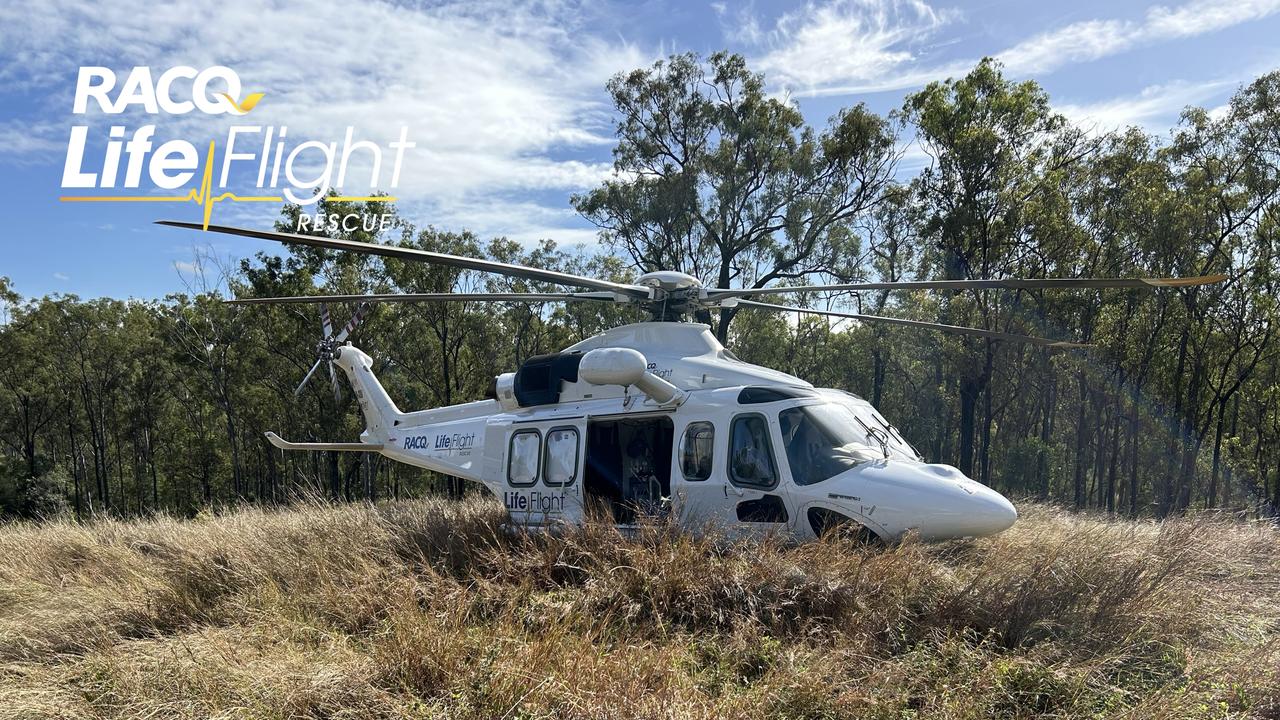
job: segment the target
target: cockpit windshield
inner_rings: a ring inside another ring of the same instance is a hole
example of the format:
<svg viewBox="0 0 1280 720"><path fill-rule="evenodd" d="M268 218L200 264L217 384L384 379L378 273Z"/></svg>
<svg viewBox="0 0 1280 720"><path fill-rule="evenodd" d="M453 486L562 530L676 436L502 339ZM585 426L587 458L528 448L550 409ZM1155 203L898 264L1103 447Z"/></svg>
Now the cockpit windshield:
<svg viewBox="0 0 1280 720"><path fill-rule="evenodd" d="M886 420L870 403L855 395L836 390L821 390L822 395L849 409L858 422L857 428L866 434L867 444L872 447L879 448L881 440L893 454L909 460L920 460L922 455L902 435L897 428Z"/></svg>
<svg viewBox="0 0 1280 720"><path fill-rule="evenodd" d="M785 451L793 479L798 485L808 485L820 482L862 463L883 457L882 453L869 447L869 441L863 425L852 411L844 405L830 403L804 405L783 410L778 414Z"/></svg>

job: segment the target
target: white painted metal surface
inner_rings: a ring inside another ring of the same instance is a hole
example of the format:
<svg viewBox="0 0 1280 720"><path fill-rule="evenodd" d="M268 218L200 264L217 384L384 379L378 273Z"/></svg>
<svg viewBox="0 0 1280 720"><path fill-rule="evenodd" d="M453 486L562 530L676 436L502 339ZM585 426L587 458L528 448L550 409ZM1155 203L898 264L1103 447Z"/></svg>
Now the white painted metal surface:
<svg viewBox="0 0 1280 720"><path fill-rule="evenodd" d="M670 420L669 449L656 456L654 447L645 448L651 461L667 467L642 469L650 481L670 473L662 498L646 506L694 530L714 524L731 533L781 532L802 540L813 539L824 522L850 521L889 541L913 531L928 540L987 535L1007 529L1017 518L1010 501L948 465L928 464L867 401L839 390L817 389L796 377L739 361L716 341L706 325L652 322L619 327L570 347L567 353L619 347L627 352L602 352L583 362L578 381L562 384L559 403L519 408L512 397L407 413L400 411L374 376L368 355L351 345L341 347L333 360L352 384L367 424L360 441L390 459L481 483L503 501L515 525L533 527L580 522L593 493L588 486L588 453L622 452L589 445L593 424L631 433L633 445L662 437ZM648 378L678 391L679 402L640 391ZM639 453L617 462L645 462Z"/></svg>

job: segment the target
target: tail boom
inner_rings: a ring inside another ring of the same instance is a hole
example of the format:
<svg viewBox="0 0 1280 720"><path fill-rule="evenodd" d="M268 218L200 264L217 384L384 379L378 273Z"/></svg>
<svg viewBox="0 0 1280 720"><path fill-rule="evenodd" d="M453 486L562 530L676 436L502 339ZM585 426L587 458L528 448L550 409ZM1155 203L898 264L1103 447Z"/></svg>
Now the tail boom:
<svg viewBox="0 0 1280 720"><path fill-rule="evenodd" d="M484 401L408 413L400 410L374 375L371 358L353 345L345 345L336 349L333 360L345 373L360 405L366 425L360 444L393 460L474 481L481 481L481 461L487 419L496 409L496 402Z"/></svg>
<svg viewBox="0 0 1280 720"><path fill-rule="evenodd" d="M354 391L366 424L366 429L361 437L366 443L387 445L392 429L401 424L404 415L395 404L372 372L372 359L365 353L352 345L344 345L335 350L333 360L345 373Z"/></svg>

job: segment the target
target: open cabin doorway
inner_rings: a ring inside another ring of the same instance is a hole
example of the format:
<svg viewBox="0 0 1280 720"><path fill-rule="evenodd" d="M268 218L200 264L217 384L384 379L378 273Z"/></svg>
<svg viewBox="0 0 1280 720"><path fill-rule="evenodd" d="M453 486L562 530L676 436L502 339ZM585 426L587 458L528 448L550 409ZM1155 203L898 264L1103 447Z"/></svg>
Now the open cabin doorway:
<svg viewBox="0 0 1280 720"><path fill-rule="evenodd" d="M672 453L674 429L671 418L666 416L589 420L587 426L587 441L584 489L588 506L597 506L611 513L615 523L623 525L633 524L638 516L663 516L670 510Z"/></svg>

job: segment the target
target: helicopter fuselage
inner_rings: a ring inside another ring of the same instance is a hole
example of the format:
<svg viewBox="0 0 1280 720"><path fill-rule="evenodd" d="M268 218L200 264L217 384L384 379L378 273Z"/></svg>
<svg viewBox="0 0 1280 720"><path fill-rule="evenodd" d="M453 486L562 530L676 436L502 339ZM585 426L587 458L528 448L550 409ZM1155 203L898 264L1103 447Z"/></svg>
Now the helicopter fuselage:
<svg viewBox="0 0 1280 720"><path fill-rule="evenodd" d="M341 348L335 361L351 379L367 423L361 443L391 459L483 484L504 504L514 526L539 529L583 522L594 510L607 510L621 526L652 517L669 517L692 531L714 526L730 534L784 534L805 541L839 525L888 542L912 532L927 540L989 535L1010 527L1018 515L1009 500L950 466L926 463L891 423L866 401L843 391L817 388L791 375L742 362L721 347L705 325L649 322L615 328L524 368L529 373L498 377L498 399L401 414L374 378L368 356L350 345ZM613 348L630 355L596 353L595 360L622 363L643 352L641 381L607 385L621 376L587 357L592 351Z"/></svg>

